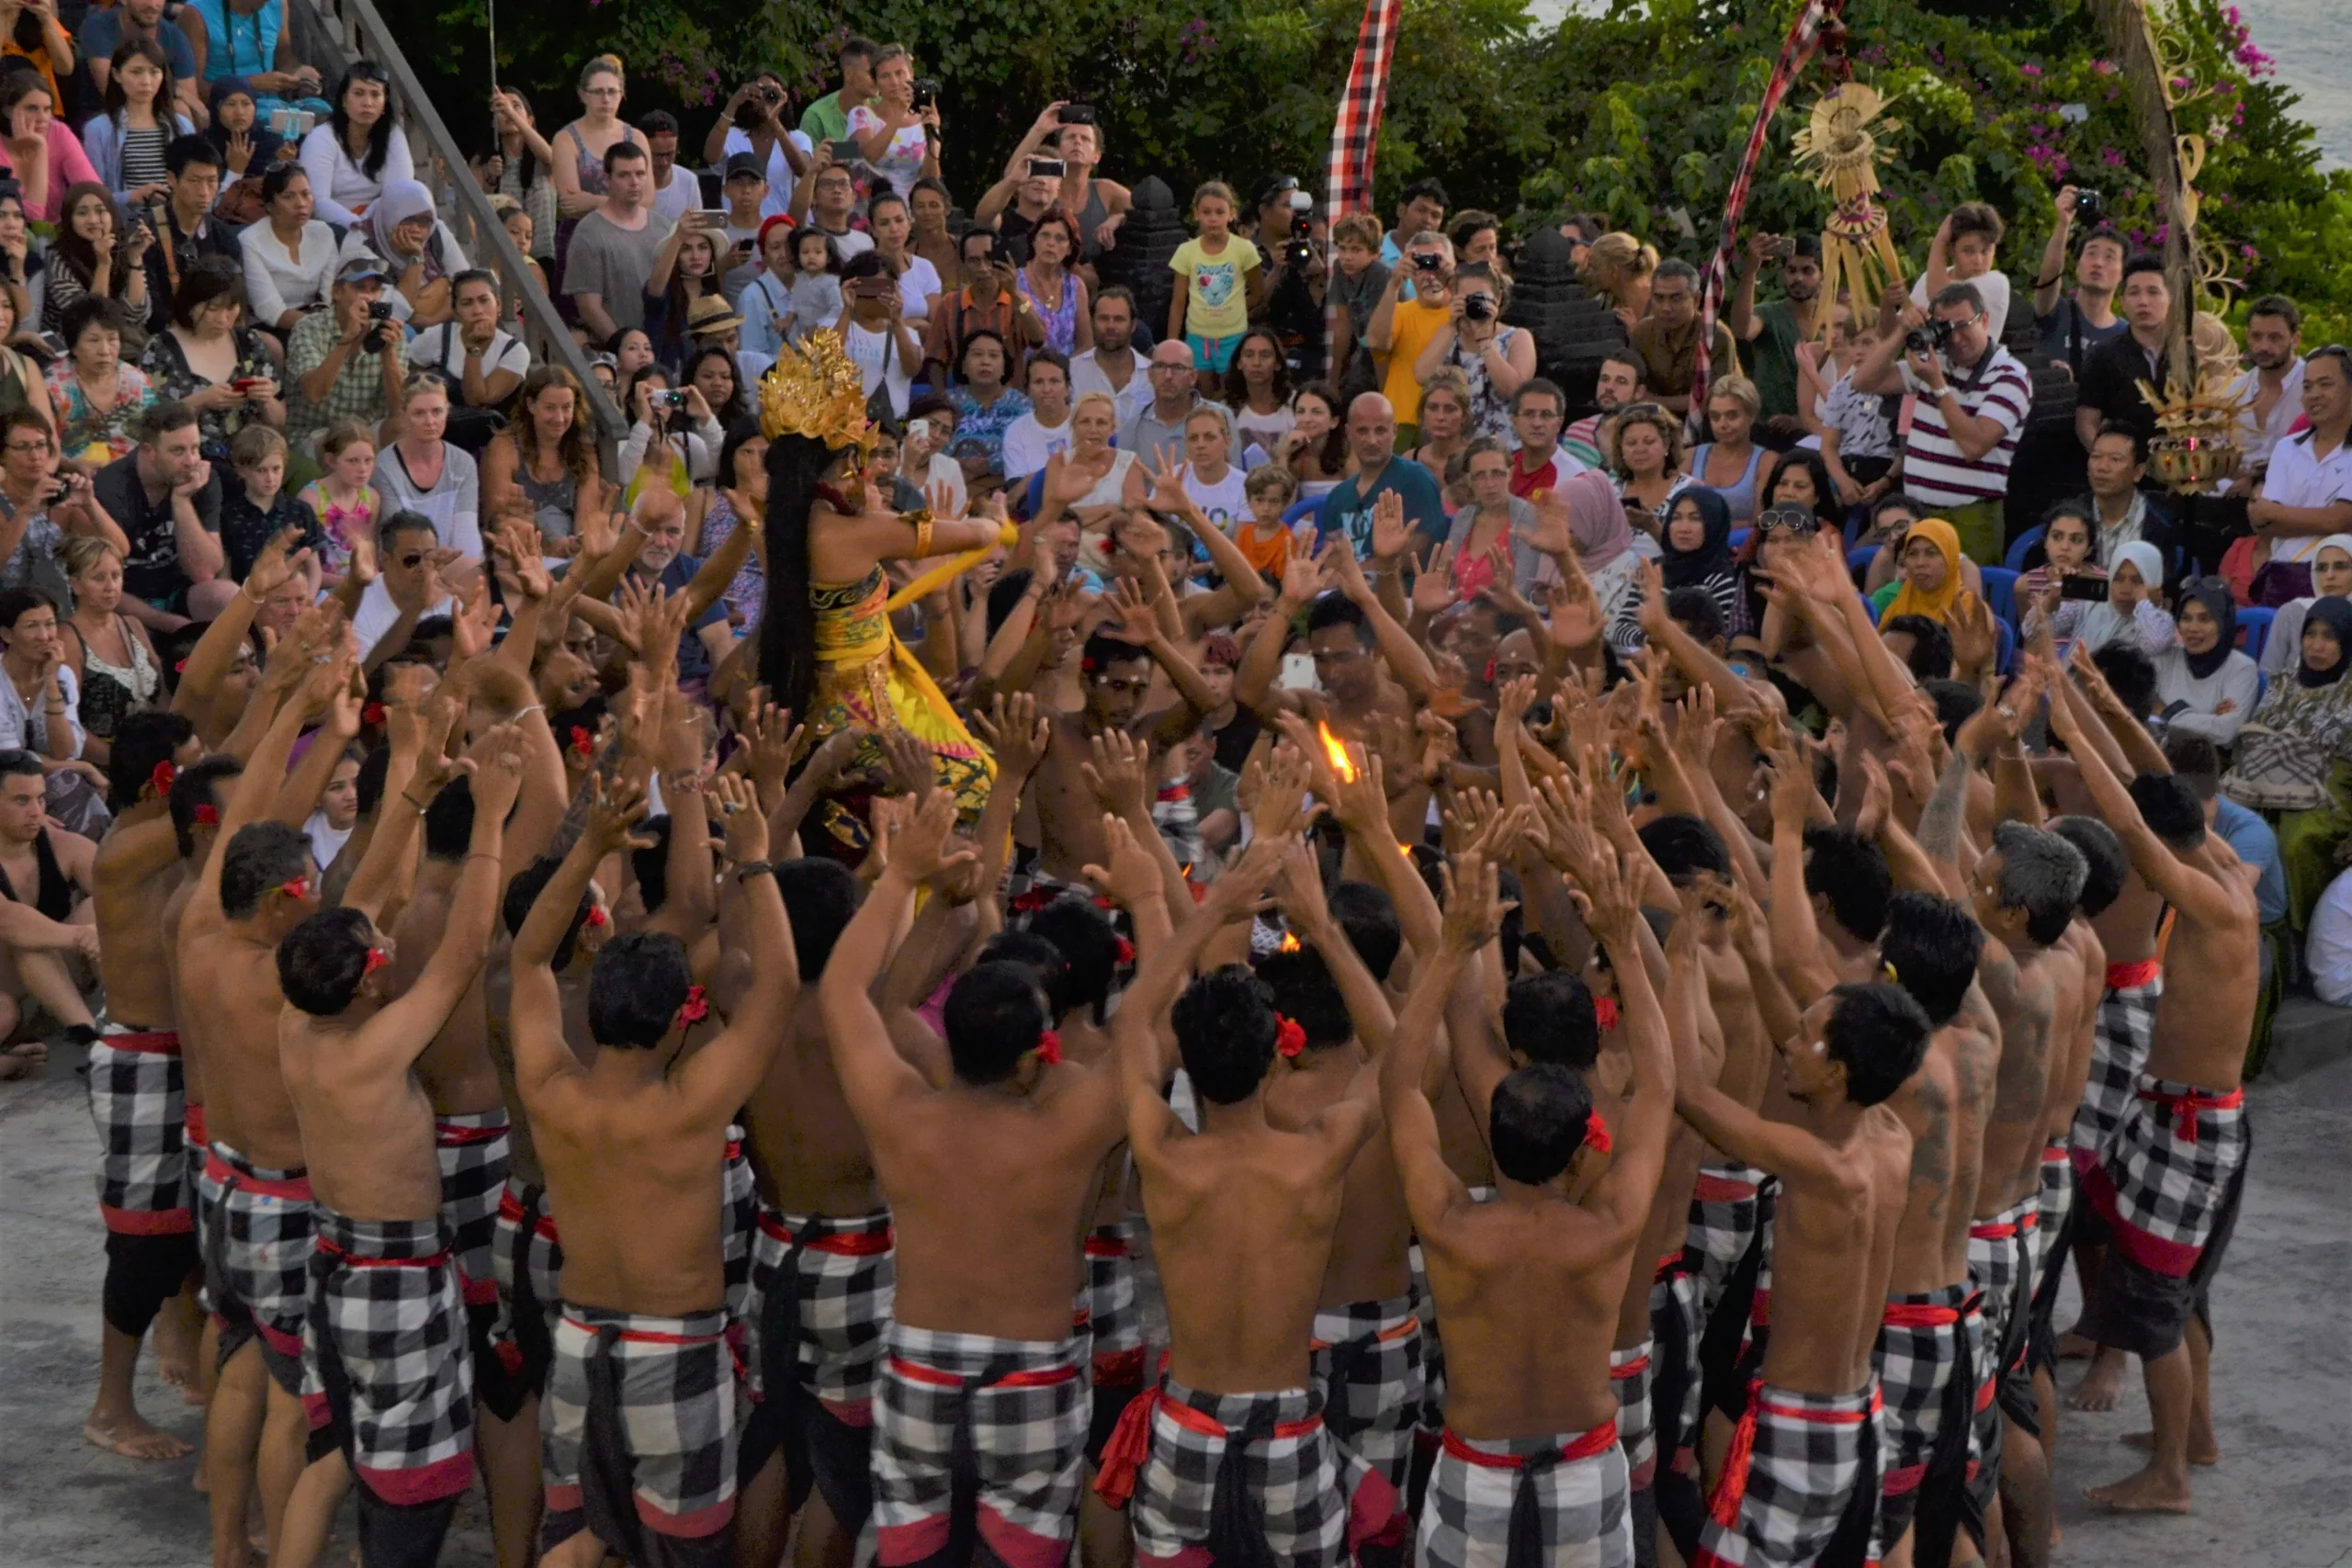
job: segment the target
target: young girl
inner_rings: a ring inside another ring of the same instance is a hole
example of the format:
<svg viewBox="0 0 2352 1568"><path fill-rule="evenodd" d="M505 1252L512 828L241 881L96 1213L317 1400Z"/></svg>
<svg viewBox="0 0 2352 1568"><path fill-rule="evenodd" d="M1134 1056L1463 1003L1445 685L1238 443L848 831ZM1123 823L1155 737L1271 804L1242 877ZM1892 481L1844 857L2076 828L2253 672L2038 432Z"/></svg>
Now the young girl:
<svg viewBox="0 0 2352 1568"><path fill-rule="evenodd" d="M377 453L368 426L356 420L338 420L327 427L316 444L327 472L305 487L298 498L316 514L326 541L320 553L323 586L334 587L348 570L355 542L372 536L382 501L371 482Z"/></svg>
<svg viewBox="0 0 2352 1568"><path fill-rule="evenodd" d="M1182 281L1171 299L1167 336L1185 341L1192 350L1203 396L1215 396L1248 322L1250 310L1259 292L1259 255L1255 244L1236 243L1229 231L1237 207L1232 190L1222 182L1209 181L1196 188L1193 215L1200 232L1177 249L1169 265Z"/></svg>
<svg viewBox="0 0 2352 1568"><path fill-rule="evenodd" d="M841 259L832 238L812 228L797 231L792 246L796 275L789 292L784 327L786 340L797 344L813 332L834 324L842 315Z"/></svg>
<svg viewBox="0 0 2352 1568"><path fill-rule="evenodd" d="M128 39L114 51L105 97L106 112L85 125L82 135L99 179L119 198L133 208L143 208L168 191L165 148L175 136L193 133L193 124L185 115L158 111L171 103L174 87L164 50L153 39Z"/></svg>
<svg viewBox="0 0 2352 1568"><path fill-rule="evenodd" d="M700 224L697 213L688 212L660 248L644 289L644 330L653 347L655 358L671 367L679 366L694 347L688 327L693 304L704 294L718 290L718 253L712 229Z"/></svg>

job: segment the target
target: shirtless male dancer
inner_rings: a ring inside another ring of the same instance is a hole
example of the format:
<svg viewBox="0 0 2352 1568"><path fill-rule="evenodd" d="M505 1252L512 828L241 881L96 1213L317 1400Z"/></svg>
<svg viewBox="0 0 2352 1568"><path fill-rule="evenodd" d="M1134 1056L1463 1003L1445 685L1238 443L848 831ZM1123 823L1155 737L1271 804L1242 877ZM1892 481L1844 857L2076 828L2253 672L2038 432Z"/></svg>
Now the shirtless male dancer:
<svg viewBox="0 0 2352 1568"><path fill-rule="evenodd" d="M1784 1087L1802 1110L1799 1123L1768 1122L1705 1079L1694 1040L1676 1039L1677 1110L1721 1149L1778 1176L1774 1325L1724 1470L1714 1488L1693 1568L1811 1564L1838 1536L1866 1536L1876 1502L1877 1387L1872 1364L1900 1221L1907 1201L1913 1139L1898 1115L1885 1104L1918 1069L1932 1032L1919 1007L1896 987L1881 984L1838 986L1804 1010L1797 1032L1777 1047Z"/></svg>
<svg viewBox="0 0 2352 1568"><path fill-rule="evenodd" d="M503 827L521 784L523 756L512 728L487 735L469 795L475 810L463 874L443 908L447 919L432 957L395 996L387 938L368 908L348 905L312 915L286 934L276 958L288 1005L279 1023L279 1054L311 1161L315 1239L304 1350L307 1381L326 1408L312 1425L334 1444L298 1487L284 1536L290 1553L314 1538L300 1516L339 1495L345 1477L356 1474L359 1556L368 1568L431 1568L474 1470L471 1345L463 1325L459 1267L443 1206L430 1100L413 1069L469 988L483 961L499 900Z"/></svg>
<svg viewBox="0 0 2352 1568"><path fill-rule="evenodd" d="M89 1441L132 1458L171 1459L189 1452L187 1445L149 1425L137 1411L131 1391L141 1339L168 1303L175 1321L157 1336L158 1371L194 1399L199 1393L194 1362L198 1328L192 1295L178 1312L186 1283L199 1266L186 1140L187 1088L169 969L163 961L161 908L182 860L167 802L178 769L199 761L202 750L186 716L143 712L124 717L107 760L113 824L92 861L93 906L99 933L98 976L107 1001L99 1040L89 1048L89 1094L103 1151L98 1201L107 1233L99 1389L84 1430Z"/></svg>
<svg viewBox="0 0 2352 1568"><path fill-rule="evenodd" d="M1333 1568L1347 1556L1351 1518L1340 1479L1341 1456L1311 1389L1310 1337L1342 1210L1346 1171L1377 1128L1374 1069L1358 1066L1347 1094L1285 1127L1270 1115L1265 1085L1279 1054L1306 1049L1306 1031L1278 1015L1269 987L1238 964L1185 980L1220 929L1243 919L1297 842L1288 835L1257 840L1217 880L1174 941L1152 944L1116 1020L1127 1124L1169 1310L1170 1350L1156 1387L1130 1405L1105 1452L1098 1490L1109 1502L1132 1505L1137 1562L1148 1568L1200 1568L1210 1562L1278 1562ZM1323 912L1320 923L1286 896L1283 912L1329 942L1355 1005L1386 1011L1376 987ZM1200 1128L1189 1133L1163 1097L1170 1072L1170 1033L1191 1082ZM1155 917L1160 893L1114 862L1111 872L1140 919ZM1118 852L1138 870L1145 862L1123 827L1111 833Z"/></svg>
<svg viewBox="0 0 2352 1568"><path fill-rule="evenodd" d="M1642 917L1606 854L1594 858L1578 879L1579 908L1622 978L1619 1017L1632 1066L1631 1096L1619 1111L1614 1140L1579 1072L1554 1063L1520 1067L1499 1083L1486 1106L1498 1179L1495 1201L1480 1204L1443 1164L1425 1084L1437 1013L1464 964L1493 932L1493 885L1477 886L1476 858L1460 861L1439 952L1414 984L1382 1082L1388 1133L1453 1356L1442 1433L1421 1525L1419 1559L1438 1568L1489 1568L1565 1562L1623 1568L1635 1561L1627 1455L1618 1442L1614 1357L1605 1355L1630 1279L1650 1272L1635 1267L1675 1121L1669 1028L1642 957ZM1678 998L1680 1029L1695 1035L1695 925L1676 933L1690 979Z"/></svg>
<svg viewBox="0 0 2352 1568"><path fill-rule="evenodd" d="M976 1527L980 1560L1020 1568L1055 1568L1073 1541L1088 1419L1083 1345L1073 1333L1073 1310L1087 1279L1080 1245L1096 1198L1101 1163L1123 1134L1114 1065L1063 1062L1046 999L1026 964L981 964L958 978L944 1002L944 1036L953 1076L935 1086L898 1052L869 994L890 940L922 884L974 858L971 849L942 853L956 807L946 792L931 790L888 849L888 866L833 950L819 989L823 1023L843 1093L866 1139L897 1233L897 1294L875 1409L872 1479L879 1561L888 1567L964 1562ZM974 1516L962 1517L961 1497L974 1497Z"/></svg>
<svg viewBox="0 0 2352 1568"><path fill-rule="evenodd" d="M630 831L645 809L639 785L601 782L586 829L542 890L513 946L512 1029L517 1077L562 1237L561 1308L541 1413L547 1498L541 1538L548 1568L589 1568L611 1551L634 1561L710 1566L726 1562L736 1493L735 1383L728 1348L720 1229L728 1124L761 1079L790 1021L799 982L789 927L766 860L768 828L748 781L724 774L712 783L749 928L753 975L727 1026L714 1031L682 942L668 933L632 932L605 944L592 965L586 1017L596 1055L585 1065L567 1043L553 955L575 920L596 864L617 850L645 847ZM686 1052L697 1029L707 1041Z"/></svg>
<svg viewBox="0 0 2352 1568"><path fill-rule="evenodd" d="M2121 838L2135 869L2178 913L2167 957L2199 984L2173 989L2159 1002L2147 1064L2109 1143L2083 1181L2083 1201L2112 1228L2112 1241L2085 1311L2084 1332L2093 1339L2142 1356L2154 1427L2149 1463L2129 1477L2087 1492L2092 1499L2120 1510L2189 1511L2188 1461L2194 1439L2210 1445L2210 1318L2205 1297L2234 1224L2250 1144L2240 1077L2259 974L2256 874L2209 826L2191 789L2172 774L2143 774L2124 786L2097 753L2078 745L2079 721L2052 708L2052 732L2074 751L2099 815Z"/></svg>

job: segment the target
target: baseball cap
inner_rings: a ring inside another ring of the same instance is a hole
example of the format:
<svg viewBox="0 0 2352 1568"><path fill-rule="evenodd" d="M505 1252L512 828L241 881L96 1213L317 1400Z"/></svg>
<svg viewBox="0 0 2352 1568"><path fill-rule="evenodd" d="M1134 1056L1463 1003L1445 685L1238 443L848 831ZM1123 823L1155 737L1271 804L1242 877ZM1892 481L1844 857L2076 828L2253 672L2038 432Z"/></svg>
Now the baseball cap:
<svg viewBox="0 0 2352 1568"><path fill-rule="evenodd" d="M370 280L388 281L391 276L385 263L371 254L361 252L346 257L337 267L334 280L339 283L354 283Z"/></svg>
<svg viewBox="0 0 2352 1568"><path fill-rule="evenodd" d="M724 169L724 179L729 182L740 177L765 178L765 164L756 153L746 152L732 153L727 158Z"/></svg>

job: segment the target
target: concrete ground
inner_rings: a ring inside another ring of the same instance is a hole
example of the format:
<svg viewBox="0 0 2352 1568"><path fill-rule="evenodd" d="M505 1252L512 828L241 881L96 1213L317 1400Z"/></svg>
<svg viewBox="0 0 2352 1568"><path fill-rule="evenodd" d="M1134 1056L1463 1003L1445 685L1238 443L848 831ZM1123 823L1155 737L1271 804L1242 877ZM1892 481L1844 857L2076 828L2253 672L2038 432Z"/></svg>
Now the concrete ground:
<svg viewBox="0 0 2352 1568"><path fill-rule="evenodd" d="M2352 1013L2298 1002L2283 1021L2294 1044L2247 1093L2256 1144L2234 1248L2216 1287L2215 1416L2222 1461L2196 1475L2198 1512L2191 1517L2117 1517L2086 1502L2082 1488L2129 1472L2137 1461L2116 1438L2146 1424L2135 1375L2121 1409L2107 1415L2064 1414L2056 1480L2064 1537L2054 1560L2067 1568L2141 1568L2165 1562L2201 1568L2322 1568L2352 1562L2352 1493L2343 1480L2352 1433L2346 1370L2352 1362L2345 1303L2352 1299L2352 1226L2343 1198L2344 1151L2352 1134ZM37 1077L0 1086L0 1561L16 1568L191 1568L208 1560L205 1501L192 1489L193 1461L145 1465L99 1452L79 1435L96 1376L102 1238L94 1211L95 1142L78 1076L61 1059ZM468 1501L441 1561L454 1568L486 1568L492 1560L478 1497ZM193 1440L199 1418L142 1365L138 1395L151 1420Z"/></svg>

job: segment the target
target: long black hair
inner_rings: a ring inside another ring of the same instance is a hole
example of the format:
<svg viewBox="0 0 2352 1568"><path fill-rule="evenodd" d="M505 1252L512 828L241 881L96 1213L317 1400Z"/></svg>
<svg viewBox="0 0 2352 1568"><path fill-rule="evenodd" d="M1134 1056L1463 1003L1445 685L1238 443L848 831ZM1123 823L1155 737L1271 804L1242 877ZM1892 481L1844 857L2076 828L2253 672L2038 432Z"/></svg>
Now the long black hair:
<svg viewBox="0 0 2352 1568"><path fill-rule="evenodd" d="M348 130L351 124L345 105L348 90L355 82L373 82L384 87L385 110L369 130L368 151L357 162L362 171L371 179L379 178L389 152L390 136L398 122L398 110L387 73L381 64L366 59L354 62L337 82L333 92L330 121L335 143L346 157L349 153Z"/></svg>
<svg viewBox="0 0 2352 1568"><path fill-rule="evenodd" d="M818 662L808 561L809 520L820 481L839 455L820 439L786 433L772 439L764 458L768 482L765 510L768 586L761 622L760 671L774 700L802 720L808 718L816 690Z"/></svg>

